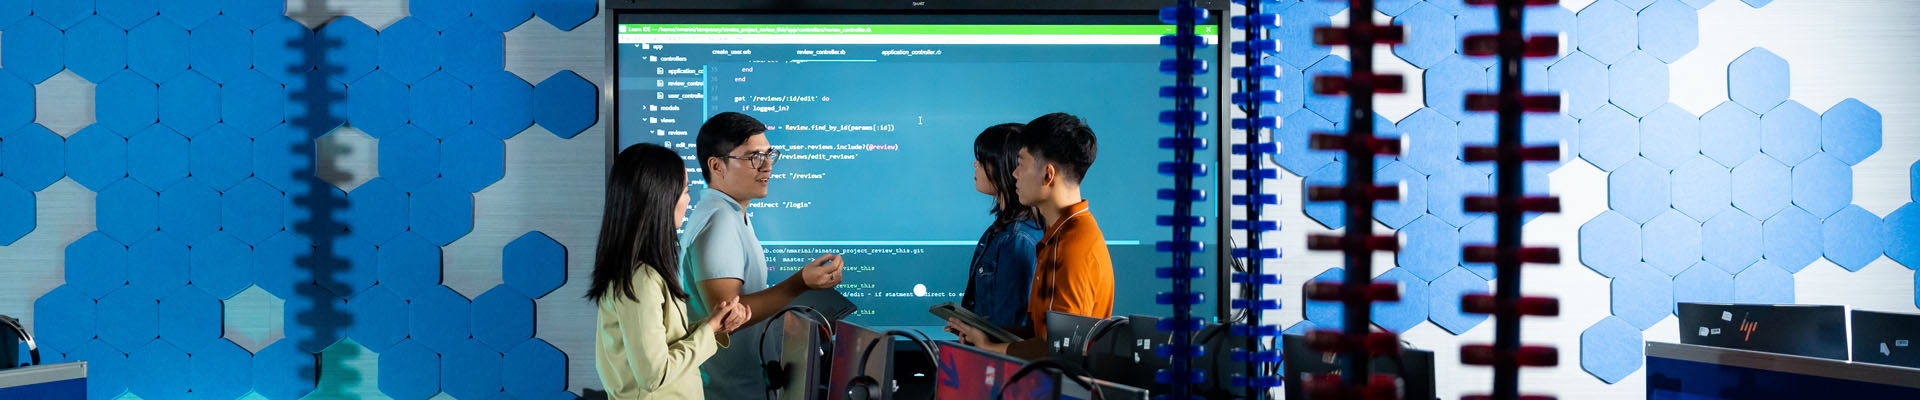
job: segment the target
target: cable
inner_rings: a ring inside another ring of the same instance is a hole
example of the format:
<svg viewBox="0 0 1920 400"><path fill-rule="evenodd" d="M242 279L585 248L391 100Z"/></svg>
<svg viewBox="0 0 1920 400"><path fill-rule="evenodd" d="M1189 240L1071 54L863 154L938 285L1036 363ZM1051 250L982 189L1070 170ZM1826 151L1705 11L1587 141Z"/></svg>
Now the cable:
<svg viewBox="0 0 1920 400"><path fill-rule="evenodd" d="M786 373L785 368L777 363L769 363L764 356L767 330L771 328L772 321L792 312L801 312L804 317L808 313L812 314L809 318L814 320L820 324L825 334L822 345L829 353L831 350L833 333L831 324L832 320L820 312L810 307L802 305L792 305L778 311L762 322L769 326L762 328L758 340L756 351L760 366L763 371L765 393L767 400L772 400L774 392L778 390L780 386L775 382L784 383ZM775 379L775 375L779 375L779 379Z"/></svg>
<svg viewBox="0 0 1920 400"><path fill-rule="evenodd" d="M1105 400L1102 387L1094 382L1086 370L1070 364L1059 362L1051 358L1046 358L1029 363L1016 370L994 394L993 399L998 400L1004 399L1006 390L1010 388L1024 376L1036 370L1051 368L1062 373L1062 377L1078 384L1092 393L1092 400Z"/></svg>
<svg viewBox="0 0 1920 400"><path fill-rule="evenodd" d="M1109 317L1111 318L1096 321L1094 326L1090 329L1087 337L1082 343L1083 348L1081 354L1082 360L1085 361L1090 356L1092 345L1112 327L1120 325L1130 325L1130 319L1126 317Z"/></svg>

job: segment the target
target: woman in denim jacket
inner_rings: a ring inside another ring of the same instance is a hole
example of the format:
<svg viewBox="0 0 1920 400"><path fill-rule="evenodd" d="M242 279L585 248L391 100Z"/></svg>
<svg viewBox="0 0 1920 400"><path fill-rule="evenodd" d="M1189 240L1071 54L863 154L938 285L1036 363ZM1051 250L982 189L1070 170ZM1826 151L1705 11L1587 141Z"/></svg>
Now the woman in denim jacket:
<svg viewBox="0 0 1920 400"><path fill-rule="evenodd" d="M1010 328L1030 326L1027 304L1036 258L1037 245L1042 236L1035 211L1019 203L1011 174L1019 154L1015 138L1023 124L1009 123L990 127L978 135L974 143L974 187L978 191L994 198L994 206L990 209L995 220L980 238L970 264L970 277L961 303L963 307L997 325Z"/></svg>

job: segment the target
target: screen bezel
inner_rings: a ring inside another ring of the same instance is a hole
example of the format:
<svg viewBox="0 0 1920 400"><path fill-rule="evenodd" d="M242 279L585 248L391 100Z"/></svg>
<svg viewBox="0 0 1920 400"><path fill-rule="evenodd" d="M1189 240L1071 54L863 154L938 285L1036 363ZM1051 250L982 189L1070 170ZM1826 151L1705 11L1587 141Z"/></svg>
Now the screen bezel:
<svg viewBox="0 0 1920 400"><path fill-rule="evenodd" d="M606 63L600 112L607 115L605 165L609 169L619 149L618 77L617 36L619 21L624 14L675 15L720 14L745 14L826 15L856 13L880 15L1057 15L1061 16L1108 15L1157 15L1168 3L1160 0L1054 0L1041 2L1024 0L606 0L607 8L603 16ZM1235 263L1229 243L1233 231L1228 223L1232 219L1230 195L1232 179L1219 179L1212 195L1220 200L1212 226L1216 232L1215 252L1217 257L1209 273L1215 284L1214 321L1229 320L1232 312L1230 299L1234 298L1228 274ZM1210 139L1211 151L1216 153L1214 174L1223 174L1231 164L1232 127L1229 118L1237 110L1225 94L1232 92L1233 78L1225 71L1218 71L1218 80L1209 91L1214 94L1206 100L1216 101L1216 130ZM1223 49L1231 40L1232 31L1224 23L1230 1L1224 0L1197 0L1196 6L1210 10L1213 17L1205 25L1216 26L1223 35L1216 47ZM1231 51L1218 51L1209 65L1220 66L1233 65Z"/></svg>

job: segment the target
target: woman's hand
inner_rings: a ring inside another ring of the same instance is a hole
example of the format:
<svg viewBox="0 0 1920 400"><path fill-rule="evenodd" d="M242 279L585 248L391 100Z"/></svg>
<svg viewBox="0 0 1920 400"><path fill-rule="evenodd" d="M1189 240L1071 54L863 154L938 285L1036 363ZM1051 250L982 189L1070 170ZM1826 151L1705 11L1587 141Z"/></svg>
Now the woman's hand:
<svg viewBox="0 0 1920 400"><path fill-rule="evenodd" d="M707 323L717 334L728 334L738 329L750 319L752 313L751 309L744 304L739 302L739 298L736 296L715 306L712 314Z"/></svg>
<svg viewBox="0 0 1920 400"><path fill-rule="evenodd" d="M956 319L948 319L944 330L957 336L960 343L998 353L1005 354L1009 346L1005 343L993 343L983 331L963 323Z"/></svg>

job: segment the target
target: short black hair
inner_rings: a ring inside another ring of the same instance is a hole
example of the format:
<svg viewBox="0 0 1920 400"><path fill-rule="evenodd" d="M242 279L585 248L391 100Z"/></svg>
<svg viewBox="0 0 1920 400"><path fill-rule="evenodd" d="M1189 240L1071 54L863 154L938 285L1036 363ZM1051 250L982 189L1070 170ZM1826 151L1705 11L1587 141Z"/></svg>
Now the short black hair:
<svg viewBox="0 0 1920 400"><path fill-rule="evenodd" d="M710 175L707 170L705 161L711 158L727 156L737 147L753 136L763 134L766 130L765 124L750 116L736 112L725 112L712 116L701 126L696 139L696 154L703 180L711 181Z"/></svg>
<svg viewBox="0 0 1920 400"><path fill-rule="evenodd" d="M1027 150L1032 157L1043 162L1049 162L1061 165L1076 183L1082 181L1097 157L1097 139L1091 128L1078 117L1067 113L1051 113L1037 118L1026 124L1017 137L1021 148Z"/></svg>

